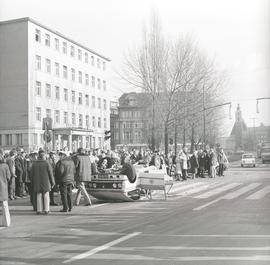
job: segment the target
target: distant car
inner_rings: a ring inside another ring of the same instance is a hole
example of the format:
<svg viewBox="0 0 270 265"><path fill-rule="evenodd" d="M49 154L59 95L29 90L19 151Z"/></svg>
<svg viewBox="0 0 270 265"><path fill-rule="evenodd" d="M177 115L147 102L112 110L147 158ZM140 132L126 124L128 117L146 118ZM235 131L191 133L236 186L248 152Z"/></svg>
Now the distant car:
<svg viewBox="0 0 270 265"><path fill-rule="evenodd" d="M255 155L253 154L243 154L242 156L241 163L241 167L248 166L256 167Z"/></svg>

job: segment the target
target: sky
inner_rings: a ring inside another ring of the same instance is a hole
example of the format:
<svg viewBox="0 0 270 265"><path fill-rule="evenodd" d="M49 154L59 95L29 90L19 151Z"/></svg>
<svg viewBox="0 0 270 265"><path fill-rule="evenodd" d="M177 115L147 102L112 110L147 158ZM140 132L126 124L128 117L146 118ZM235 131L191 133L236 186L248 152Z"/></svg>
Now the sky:
<svg viewBox="0 0 270 265"><path fill-rule="evenodd" d="M112 71L110 88L113 98L119 97L123 92L128 92L132 89L120 79L117 73L121 69L124 57L127 52L140 44L143 24L148 22L153 9L157 12L160 18L165 36L169 39L175 39L180 35L190 35L210 58L214 58L218 69L226 72L227 80L224 89L224 102L232 102L232 114L240 103L244 119L249 126L253 126L253 117L256 125L263 123L270 126L270 100L264 100L259 103L260 113L256 113L256 98L270 97L270 0L264 0L120 0L4 0L0 0L0 20L5 20L23 17L30 17L51 28L56 30L69 37L112 59L111 66ZM224 134L228 134L233 124L233 120L230 121L228 117L224 122L225 129Z"/></svg>

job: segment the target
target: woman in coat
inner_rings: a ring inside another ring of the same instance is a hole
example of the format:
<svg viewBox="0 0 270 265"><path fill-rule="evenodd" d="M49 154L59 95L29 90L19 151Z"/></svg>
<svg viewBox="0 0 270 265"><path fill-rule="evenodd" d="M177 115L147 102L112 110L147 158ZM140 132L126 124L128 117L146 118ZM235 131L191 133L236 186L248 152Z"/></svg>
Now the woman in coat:
<svg viewBox="0 0 270 265"><path fill-rule="evenodd" d="M182 177L182 172L181 161L180 157L181 151L177 156L176 154L175 161L175 176L176 180L179 180L180 182L180 178Z"/></svg>
<svg viewBox="0 0 270 265"><path fill-rule="evenodd" d="M36 204L37 210L37 214L39 214L44 211L45 215L49 213L49 207L50 203L49 196L49 192L54 185L55 185L52 167L46 159L46 155L44 150L40 150L38 154L39 155L38 160L34 161L33 162L31 170L31 174L33 185L33 192L37 194Z"/></svg>
<svg viewBox="0 0 270 265"><path fill-rule="evenodd" d="M10 217L8 205L8 183L11 177L10 172L8 165L4 162L4 156L2 155L0 155L0 202L2 202L2 208L3 216L2 225L7 227L10 226Z"/></svg>
<svg viewBox="0 0 270 265"><path fill-rule="evenodd" d="M199 165L198 159L198 155L196 150L195 150L190 158L190 165L191 169L192 177L193 180L196 175L197 177Z"/></svg>

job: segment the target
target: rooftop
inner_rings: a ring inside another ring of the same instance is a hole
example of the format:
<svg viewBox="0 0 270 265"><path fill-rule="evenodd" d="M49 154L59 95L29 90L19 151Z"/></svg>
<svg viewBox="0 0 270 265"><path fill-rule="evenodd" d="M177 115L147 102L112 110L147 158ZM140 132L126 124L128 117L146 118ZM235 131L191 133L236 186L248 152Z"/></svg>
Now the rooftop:
<svg viewBox="0 0 270 265"><path fill-rule="evenodd" d="M26 22L30 22L47 30L57 35L78 46L79 46L84 49L104 59L104 60L111 61L109 58L102 55L83 45L60 33L48 27L43 25L37 21L29 17L25 17L23 18L15 19L4 21L0 21L0 26L2 25L14 23Z"/></svg>

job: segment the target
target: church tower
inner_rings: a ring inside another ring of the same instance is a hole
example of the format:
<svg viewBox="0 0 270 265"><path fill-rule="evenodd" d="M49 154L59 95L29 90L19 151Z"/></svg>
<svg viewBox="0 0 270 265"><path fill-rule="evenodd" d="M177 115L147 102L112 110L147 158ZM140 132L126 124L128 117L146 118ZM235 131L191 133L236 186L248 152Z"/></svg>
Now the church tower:
<svg viewBox="0 0 270 265"><path fill-rule="evenodd" d="M241 108L240 110L240 106L238 103L237 109L235 115L235 122L231 133L231 137L234 137L235 143L235 150L242 150L243 148L243 133L247 131L247 126L244 121L242 115Z"/></svg>

